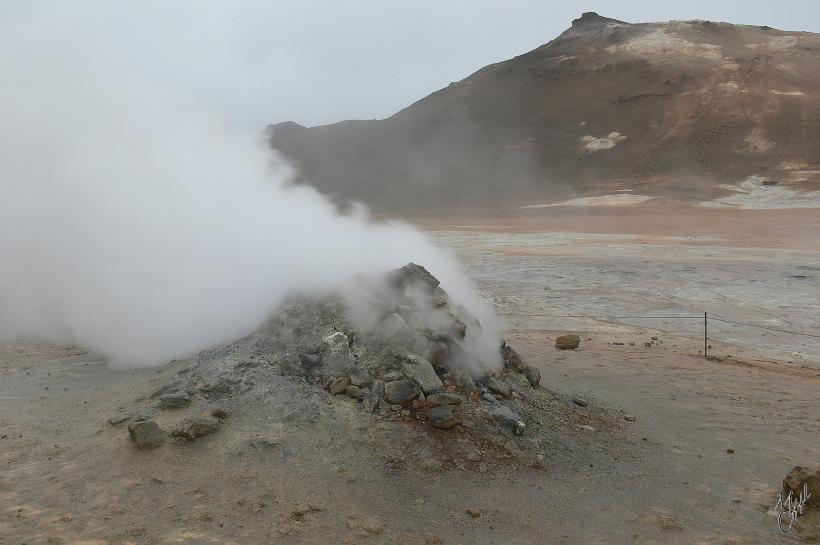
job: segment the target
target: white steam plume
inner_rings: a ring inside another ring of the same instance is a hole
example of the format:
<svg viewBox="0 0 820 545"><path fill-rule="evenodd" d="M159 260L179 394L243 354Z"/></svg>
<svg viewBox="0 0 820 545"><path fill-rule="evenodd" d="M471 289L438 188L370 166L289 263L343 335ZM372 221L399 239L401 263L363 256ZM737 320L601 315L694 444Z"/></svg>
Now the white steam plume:
<svg viewBox="0 0 820 545"><path fill-rule="evenodd" d="M440 279L447 290L486 323L492 320L454 259L413 228L399 223L375 225L360 217L341 217L323 197L304 187L288 187L288 167L260 145L259 135L230 129L218 111L151 72L152 58L118 46L118 41L74 11L60 10L55 3L49 15L36 11L0 24L0 124L0 337L26 336L79 343L103 353L116 365L152 365L239 337L256 327L289 291L328 288L358 273L375 274L413 261L423 264Z"/></svg>

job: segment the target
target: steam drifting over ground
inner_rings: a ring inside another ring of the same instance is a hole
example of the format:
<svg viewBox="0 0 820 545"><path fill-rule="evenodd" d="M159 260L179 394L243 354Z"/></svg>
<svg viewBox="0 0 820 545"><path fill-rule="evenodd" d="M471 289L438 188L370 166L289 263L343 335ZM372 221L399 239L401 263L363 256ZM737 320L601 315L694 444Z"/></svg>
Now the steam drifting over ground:
<svg viewBox="0 0 820 545"><path fill-rule="evenodd" d="M289 186L290 169L261 146L258 134L233 129L217 109L153 71L152 49L125 45L129 39L116 39L98 19L54 5L48 13L34 11L3 25L0 52L2 123L0 145L0 337L26 336L73 342L101 351L117 365L151 365L235 338L253 330L290 291L328 289L359 273L374 276L411 261L423 264L441 280L453 299L466 305L490 331L493 320L453 258L411 227L396 223L374 225L361 213L341 217L323 197L308 188Z"/></svg>

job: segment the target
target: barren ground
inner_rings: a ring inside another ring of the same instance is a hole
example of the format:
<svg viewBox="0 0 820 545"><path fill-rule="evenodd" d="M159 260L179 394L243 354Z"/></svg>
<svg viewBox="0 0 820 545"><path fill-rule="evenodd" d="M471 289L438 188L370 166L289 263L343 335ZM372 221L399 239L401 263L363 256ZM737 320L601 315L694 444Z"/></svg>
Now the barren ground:
<svg viewBox="0 0 820 545"><path fill-rule="evenodd" d="M713 349L720 359L706 360L700 354L699 331L672 319L667 323L610 320L545 318L542 314L642 314L660 311L687 313L702 309L755 323L788 318L787 328L817 333L819 271L808 269L820 261L811 225L817 226L817 214L767 215L756 211L732 223L690 225L671 213L641 222L599 222L600 228L572 229L579 219L532 221L525 228L486 218L457 226L439 220L434 236L461 254L472 277L510 319L510 341L543 375L542 384L557 392L556 404L567 403L555 422L556 433L540 465L525 468L500 450L482 452L482 462L467 466L448 459L448 444L462 440L458 431L433 433L408 421L396 428L360 412L352 402L334 428L307 428L299 418L262 419L255 413L233 414L220 432L192 443L169 442L153 452L133 449L124 427L105 422L119 408L146 396L176 371L175 364L152 370L112 371L99 358L80 349L9 340L0 344L0 544L207 543L432 543L462 544L623 543L793 543L778 535L774 518L766 515L784 474L794 465L817 463L820 450L820 382L816 343L716 329ZM559 352L551 345L555 335L567 330L582 334L580 350ZM271 447L258 452L239 447L251 432L276 438ZM587 400L588 408L567 402L573 396Z"/></svg>

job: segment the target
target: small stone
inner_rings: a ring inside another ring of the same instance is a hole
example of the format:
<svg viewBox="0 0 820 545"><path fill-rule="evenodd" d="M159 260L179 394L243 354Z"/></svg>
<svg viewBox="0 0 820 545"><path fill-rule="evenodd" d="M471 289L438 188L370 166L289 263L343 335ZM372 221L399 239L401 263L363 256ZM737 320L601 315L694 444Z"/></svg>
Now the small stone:
<svg viewBox="0 0 820 545"><path fill-rule="evenodd" d="M540 370L534 367L530 366L526 366L522 373L528 381L532 387L536 387L540 385L541 375Z"/></svg>
<svg viewBox="0 0 820 545"><path fill-rule="evenodd" d="M348 519L347 524L350 529L357 530L361 530L370 535L378 535L383 533L387 526L385 523L373 517L352 517Z"/></svg>
<svg viewBox="0 0 820 545"><path fill-rule="evenodd" d="M385 384L385 394L388 400L391 404L402 405L408 405L421 394L421 389L412 380L402 380L389 382Z"/></svg>
<svg viewBox="0 0 820 545"><path fill-rule="evenodd" d="M166 435L157 423L149 420L145 421L135 422L129 425L128 429L130 438L139 449L151 449L159 447L165 441Z"/></svg>
<svg viewBox="0 0 820 545"><path fill-rule="evenodd" d="M734 454L735 452L736 451L732 448L729 448L725 451L729 454Z"/></svg>
<svg viewBox="0 0 820 545"><path fill-rule="evenodd" d="M441 392L439 393L433 394L427 397L425 403L429 408L446 405L459 405L463 402L463 398L457 394L446 392Z"/></svg>
<svg viewBox="0 0 820 545"><path fill-rule="evenodd" d="M652 342L646 342L645 341L644 346L648 348L648 347L652 347Z"/></svg>
<svg viewBox="0 0 820 545"><path fill-rule="evenodd" d="M176 392L174 393L164 394L160 396L160 409L180 409L188 406L191 402L190 398L185 392Z"/></svg>
<svg viewBox="0 0 820 545"><path fill-rule="evenodd" d="M354 385L351 385L346 388L345 392L349 397L360 400L364 398L366 394L366 391L359 387Z"/></svg>
<svg viewBox="0 0 820 545"><path fill-rule="evenodd" d="M634 416L629 415L625 415L624 418L627 421L633 422L636 421L636 417Z"/></svg>
<svg viewBox="0 0 820 545"><path fill-rule="evenodd" d="M127 421L131 419L132 415L129 413L120 413L109 417L108 422L110 425L115 426Z"/></svg>
<svg viewBox="0 0 820 545"><path fill-rule="evenodd" d="M454 415L451 406L447 405L441 405L443 406L434 407L428 412L429 422L433 427L440 429L449 429L457 425L457 420Z"/></svg>
<svg viewBox="0 0 820 545"><path fill-rule="evenodd" d="M572 398L572 402L577 405L582 407L586 407L588 406L588 402L586 400L579 398Z"/></svg>
<svg viewBox="0 0 820 545"><path fill-rule="evenodd" d="M475 451L470 451L466 456L467 459L473 462L478 462L481 460L481 456L479 452Z"/></svg>
<svg viewBox="0 0 820 545"><path fill-rule="evenodd" d="M482 392L481 397L483 400L493 404L497 403L497 399L491 394L488 392Z"/></svg>
<svg viewBox="0 0 820 545"><path fill-rule="evenodd" d="M200 437L212 434L218 430L221 424L220 420L216 418L208 416L196 416L185 419L172 433L173 436L183 437L190 441Z"/></svg>
<svg viewBox="0 0 820 545"><path fill-rule="evenodd" d="M299 360L302 367L307 371L311 371L321 365L321 358L320 354L306 354L302 353L304 354L299 354Z"/></svg>
<svg viewBox="0 0 820 545"><path fill-rule="evenodd" d="M350 383L355 386L362 387L370 385L372 381L370 374L367 370L361 367L356 366L352 368L348 375L350 380Z"/></svg>
<svg viewBox="0 0 820 545"><path fill-rule="evenodd" d="M579 335L573 334L563 335L556 338L555 345L558 348L563 350L572 349L577 349L580 344L580 339Z"/></svg>
<svg viewBox="0 0 820 545"><path fill-rule="evenodd" d="M210 412L211 416L215 417L219 419L224 419L228 417L228 413L227 410L221 407L214 407L216 408L212 408Z"/></svg>
<svg viewBox="0 0 820 545"><path fill-rule="evenodd" d="M398 371L389 371L383 375L386 382L398 381L404 379L404 375Z"/></svg>
<svg viewBox="0 0 820 545"><path fill-rule="evenodd" d="M512 388L506 383L492 377L488 377L485 383L488 388L493 392L503 397L510 397L512 393Z"/></svg>
<svg viewBox="0 0 820 545"><path fill-rule="evenodd" d="M479 518L481 515L481 511L477 509L473 508L469 508L464 512L467 514L472 518Z"/></svg>
<svg viewBox="0 0 820 545"><path fill-rule="evenodd" d="M329 390L332 395L337 395L343 393L351 384L350 378L347 376L342 376L332 380L328 387Z"/></svg>
<svg viewBox="0 0 820 545"><path fill-rule="evenodd" d="M382 399L384 392L384 383L376 379L371 386L370 390L362 401L362 405L366 412L371 413L377 411Z"/></svg>

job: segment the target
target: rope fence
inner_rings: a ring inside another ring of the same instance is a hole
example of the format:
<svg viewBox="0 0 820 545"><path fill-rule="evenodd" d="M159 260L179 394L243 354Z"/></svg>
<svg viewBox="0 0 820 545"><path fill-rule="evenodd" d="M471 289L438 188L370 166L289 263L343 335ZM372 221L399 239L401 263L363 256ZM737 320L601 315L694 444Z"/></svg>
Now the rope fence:
<svg viewBox="0 0 820 545"><path fill-rule="evenodd" d="M608 315L568 315L546 314L535 314L515 313L499 314L503 316L527 317L564 318L577 318L600 319L610 320L613 319L638 319L691 320L702 320L704 327L704 356L708 356L708 321L713 321L771 331L794 335L820 339L820 334L816 334L784 329L768 326L735 321L708 315L705 311L702 316L630 316Z"/></svg>

